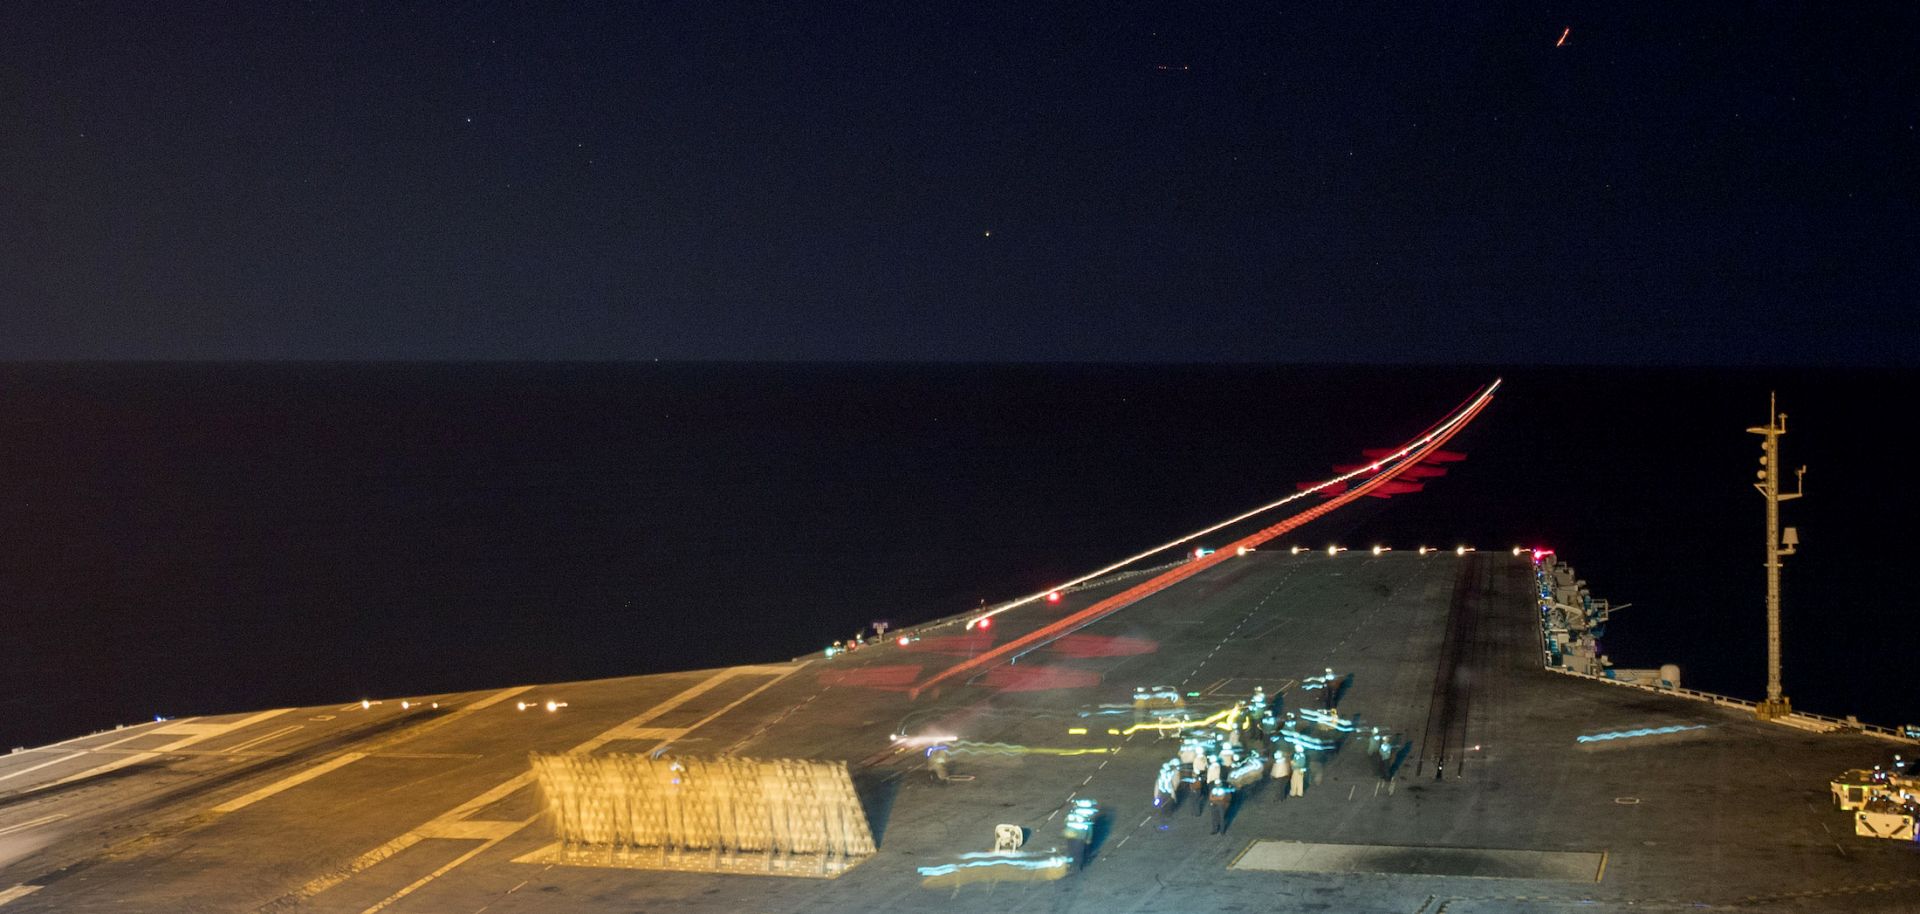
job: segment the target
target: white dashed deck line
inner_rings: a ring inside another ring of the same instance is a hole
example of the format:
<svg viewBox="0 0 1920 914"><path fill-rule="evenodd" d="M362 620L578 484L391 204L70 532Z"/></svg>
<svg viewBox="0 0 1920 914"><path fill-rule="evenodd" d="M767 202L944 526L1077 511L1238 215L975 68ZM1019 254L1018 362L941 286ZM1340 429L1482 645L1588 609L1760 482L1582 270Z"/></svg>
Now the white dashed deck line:
<svg viewBox="0 0 1920 914"><path fill-rule="evenodd" d="M67 818L67 814L61 813L44 816L40 818L9 826L0 827L0 836L21 832L62 819Z"/></svg>

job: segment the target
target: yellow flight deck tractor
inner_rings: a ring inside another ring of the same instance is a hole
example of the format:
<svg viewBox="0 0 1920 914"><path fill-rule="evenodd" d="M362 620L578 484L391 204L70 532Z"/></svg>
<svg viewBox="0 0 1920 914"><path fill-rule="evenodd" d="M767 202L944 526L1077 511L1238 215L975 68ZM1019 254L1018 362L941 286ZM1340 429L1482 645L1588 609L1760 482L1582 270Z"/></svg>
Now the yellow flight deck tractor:
<svg viewBox="0 0 1920 914"><path fill-rule="evenodd" d="M1875 796L1885 793L1897 793L1920 794L1920 777L1903 776L1880 768L1868 769L1851 769L1830 782L1830 792L1834 808L1841 811L1856 811L1866 806Z"/></svg>
<svg viewBox="0 0 1920 914"><path fill-rule="evenodd" d="M1876 769L1851 769L1830 782L1830 791L1834 809L1841 811L1856 811L1864 807L1874 792L1886 786L1886 774Z"/></svg>
<svg viewBox="0 0 1920 914"><path fill-rule="evenodd" d="M1866 837L1910 841L1920 840L1915 825L1920 821L1920 779L1875 768L1871 769L1852 769L1830 782L1830 792L1835 809L1854 813L1855 834Z"/></svg>
<svg viewBox="0 0 1920 914"><path fill-rule="evenodd" d="M1912 842L1920 839L1916 832L1916 822L1920 820L1920 795L1899 793L1877 795L1855 814L1855 835Z"/></svg>

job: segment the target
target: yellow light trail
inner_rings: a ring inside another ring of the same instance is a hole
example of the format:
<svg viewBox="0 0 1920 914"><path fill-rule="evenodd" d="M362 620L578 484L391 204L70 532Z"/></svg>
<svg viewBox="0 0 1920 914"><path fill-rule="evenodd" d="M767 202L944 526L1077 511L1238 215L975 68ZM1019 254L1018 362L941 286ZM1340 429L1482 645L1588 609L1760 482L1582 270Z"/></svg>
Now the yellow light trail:
<svg viewBox="0 0 1920 914"><path fill-rule="evenodd" d="M1159 731L1193 729L1215 726L1230 730L1237 721L1237 708L1229 708L1204 718L1193 720L1137 723L1121 731L1121 735L1131 735L1136 732L1147 730Z"/></svg>
<svg viewBox="0 0 1920 914"><path fill-rule="evenodd" d="M1037 755L1070 756L1108 754L1114 754L1119 751L1119 747L1079 748L1029 747L1024 745L1000 743L976 742L961 740L952 747L955 753L975 752L1011 755Z"/></svg>

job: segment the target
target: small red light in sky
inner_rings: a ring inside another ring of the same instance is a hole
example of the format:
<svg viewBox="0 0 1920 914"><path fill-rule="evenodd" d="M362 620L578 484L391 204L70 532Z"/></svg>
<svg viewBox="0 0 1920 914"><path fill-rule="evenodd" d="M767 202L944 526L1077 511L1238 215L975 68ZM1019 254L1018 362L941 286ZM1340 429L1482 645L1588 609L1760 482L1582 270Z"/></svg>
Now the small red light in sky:
<svg viewBox="0 0 1920 914"><path fill-rule="evenodd" d="M1562 47L1566 42L1570 34L1571 28L1567 27L1556 43L1555 47Z"/></svg>

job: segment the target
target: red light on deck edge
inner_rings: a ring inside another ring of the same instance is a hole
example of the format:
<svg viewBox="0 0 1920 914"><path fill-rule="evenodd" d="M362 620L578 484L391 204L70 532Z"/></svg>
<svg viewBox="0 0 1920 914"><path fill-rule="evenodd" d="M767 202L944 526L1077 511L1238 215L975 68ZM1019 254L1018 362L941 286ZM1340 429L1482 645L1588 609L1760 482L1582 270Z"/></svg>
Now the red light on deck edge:
<svg viewBox="0 0 1920 914"><path fill-rule="evenodd" d="M902 636L897 639L897 644L902 647L908 646L910 643L910 638L906 636Z"/></svg>
<svg viewBox="0 0 1920 914"><path fill-rule="evenodd" d="M1059 591L1049 592L1047 598L1048 602L1055 603L1059 602L1061 599L1061 594Z"/></svg>
<svg viewBox="0 0 1920 914"><path fill-rule="evenodd" d="M981 629L986 629L990 627L991 623L990 617L981 617L977 623L977 627Z"/></svg>

